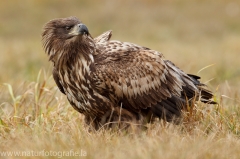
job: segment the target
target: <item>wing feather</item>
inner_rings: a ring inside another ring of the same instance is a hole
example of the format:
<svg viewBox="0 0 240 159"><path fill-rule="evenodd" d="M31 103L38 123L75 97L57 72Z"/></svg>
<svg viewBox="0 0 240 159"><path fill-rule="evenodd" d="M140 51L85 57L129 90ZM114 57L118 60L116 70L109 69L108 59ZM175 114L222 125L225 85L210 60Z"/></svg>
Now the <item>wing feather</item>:
<svg viewBox="0 0 240 159"><path fill-rule="evenodd" d="M64 94L65 94L65 92L63 86L61 85L59 77L57 72L55 68L56 67L53 67L53 71L52 72L54 80L58 87L60 91Z"/></svg>
<svg viewBox="0 0 240 159"><path fill-rule="evenodd" d="M108 31L107 31L95 38L94 39L95 43L103 43L109 41L112 35L112 31L110 30Z"/></svg>
<svg viewBox="0 0 240 159"><path fill-rule="evenodd" d="M184 83L177 69L171 68L173 63L166 63L163 58L161 53L150 49L133 44L124 42L114 41L104 41L104 40L98 43L98 48L101 48L94 58L95 59L96 71L91 73L95 76L96 89L101 90L102 89L107 90L109 94L117 97L117 102L122 102L124 106L135 110L144 109L152 105L156 105L157 103L172 97L172 95L179 96L180 98Z"/></svg>

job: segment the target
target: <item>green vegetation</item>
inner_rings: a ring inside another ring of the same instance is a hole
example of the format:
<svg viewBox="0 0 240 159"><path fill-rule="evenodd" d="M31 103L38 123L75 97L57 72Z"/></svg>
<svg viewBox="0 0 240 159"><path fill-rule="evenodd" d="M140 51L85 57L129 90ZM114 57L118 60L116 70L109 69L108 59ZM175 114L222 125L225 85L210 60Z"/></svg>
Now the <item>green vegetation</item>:
<svg viewBox="0 0 240 159"><path fill-rule="evenodd" d="M36 153L41 151L48 152L52 151L60 153L51 156L56 159L64 152L82 152L82 156L86 153L85 158L157 158L172 159L176 158L189 159L216 158L238 158L240 154L239 148L240 144L240 72L239 61L240 47L239 43L240 39L240 3L236 1L229 2L223 0L215 1L211 0L193 1L184 0L164 1L151 0L147 1L115 1L111 0L97 1L79 0L71 1L49 1L45 0L39 1L0 1L0 126L0 152L27 152L32 151ZM73 15L79 17L88 27L93 37L98 35L107 30L113 30L113 39L136 43L162 52L166 58L173 62L187 73L200 75L203 82L208 84L210 89L215 93L215 99L220 105L208 105L197 102L190 112L185 114L185 124L175 125L161 121L149 126L148 131L127 133L121 131L113 132L106 130L95 132L88 132L84 123L84 118L71 107L66 99L58 90L51 76L51 65L42 48L41 39L42 26L49 20L60 17L66 17ZM37 158L47 158L46 154ZM16 158L2 156L0 158ZM69 158L80 158L72 156Z"/></svg>

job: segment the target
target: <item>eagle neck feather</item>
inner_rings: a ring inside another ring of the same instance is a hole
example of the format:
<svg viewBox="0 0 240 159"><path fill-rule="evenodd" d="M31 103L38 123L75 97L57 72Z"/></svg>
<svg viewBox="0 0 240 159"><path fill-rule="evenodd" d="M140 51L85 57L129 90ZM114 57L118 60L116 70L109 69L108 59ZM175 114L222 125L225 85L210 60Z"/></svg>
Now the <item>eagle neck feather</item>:
<svg viewBox="0 0 240 159"><path fill-rule="evenodd" d="M90 83L90 74L93 69L95 69L93 55L91 53L95 51L93 47L86 45L87 44L78 43L78 47L75 47L71 45L67 46L69 47L64 47L64 52L62 52L59 56L56 64L55 65L56 71L57 69L59 76L60 82L64 87L66 93L67 91L68 98L77 108L80 112L85 113L86 113L91 110L91 106L89 102L90 98L91 99L93 100L92 95L93 97L93 90Z"/></svg>
<svg viewBox="0 0 240 159"><path fill-rule="evenodd" d="M61 52L57 58L57 63L55 67L59 70L66 68L71 69L75 68L83 71L85 75L90 75L90 69L94 69L94 59L92 54L95 52L95 48L88 44L84 43L76 43L75 46L71 46L74 44L71 44L66 47L65 45L64 50L62 53ZM78 47L74 47L77 45L78 45Z"/></svg>

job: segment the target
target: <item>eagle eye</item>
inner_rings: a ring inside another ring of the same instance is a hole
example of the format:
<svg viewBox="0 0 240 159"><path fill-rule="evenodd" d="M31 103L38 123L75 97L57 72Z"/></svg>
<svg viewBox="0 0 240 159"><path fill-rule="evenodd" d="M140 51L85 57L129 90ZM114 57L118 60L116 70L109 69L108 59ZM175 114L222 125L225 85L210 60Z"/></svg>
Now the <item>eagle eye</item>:
<svg viewBox="0 0 240 159"><path fill-rule="evenodd" d="M64 28L68 31L74 26L67 26Z"/></svg>

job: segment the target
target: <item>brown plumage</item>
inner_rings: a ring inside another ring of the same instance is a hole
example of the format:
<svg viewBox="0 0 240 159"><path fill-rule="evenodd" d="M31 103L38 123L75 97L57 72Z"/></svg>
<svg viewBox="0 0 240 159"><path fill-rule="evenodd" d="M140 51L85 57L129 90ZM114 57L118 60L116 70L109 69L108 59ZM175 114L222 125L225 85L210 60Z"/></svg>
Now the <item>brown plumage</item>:
<svg viewBox="0 0 240 159"><path fill-rule="evenodd" d="M43 46L50 59L53 63L53 76L55 81L61 92L66 95L70 103L76 110L85 115L86 122L92 125L97 129L107 123L122 122L129 122L141 124L147 122L156 117L171 121L181 116L181 110L190 102L196 99L206 103L216 103L210 99L213 97L211 92L205 88L203 84L199 81L200 77L186 74L171 62L164 59L162 54L157 51L131 43L110 40L112 34L111 31L106 32L94 39L91 36L86 26L75 17L67 17L69 18L56 19L49 21L44 27L42 35Z"/></svg>

